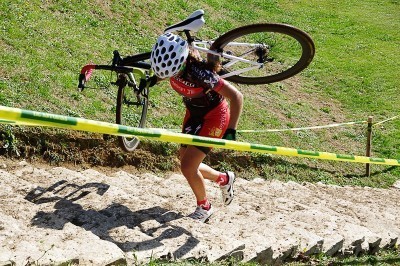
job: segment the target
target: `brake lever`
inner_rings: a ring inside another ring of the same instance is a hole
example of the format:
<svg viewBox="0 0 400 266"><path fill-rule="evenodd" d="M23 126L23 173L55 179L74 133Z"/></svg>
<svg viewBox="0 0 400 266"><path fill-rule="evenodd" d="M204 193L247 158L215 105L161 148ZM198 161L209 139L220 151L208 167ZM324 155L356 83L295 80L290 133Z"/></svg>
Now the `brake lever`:
<svg viewBox="0 0 400 266"><path fill-rule="evenodd" d="M82 92L85 88L85 74L80 74L79 77L78 90L78 92Z"/></svg>
<svg viewBox="0 0 400 266"><path fill-rule="evenodd" d="M118 51L116 50L113 51L113 55L112 66L114 67L119 65L122 60L122 59Z"/></svg>

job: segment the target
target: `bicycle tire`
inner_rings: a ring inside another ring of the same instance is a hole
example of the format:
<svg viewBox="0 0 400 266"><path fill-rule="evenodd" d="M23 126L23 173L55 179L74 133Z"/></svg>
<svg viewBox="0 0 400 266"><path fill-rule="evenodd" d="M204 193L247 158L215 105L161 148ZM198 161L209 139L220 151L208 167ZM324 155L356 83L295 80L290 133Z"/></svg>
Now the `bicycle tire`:
<svg viewBox="0 0 400 266"><path fill-rule="evenodd" d="M305 32L290 25L274 23L266 23L264 24L252 24L234 29L222 35L215 40L209 49L219 52L227 52L226 49L230 43L251 34L259 34L263 33L268 34L276 38L274 42L277 42L278 38L282 38L282 43L276 43L272 48L278 50L279 46L285 47L283 46L287 43L283 41L284 37L286 39L298 47L299 51L299 58L294 58L294 63L285 69L278 73L273 72L269 73L264 70L266 75L245 76L248 72L237 75L230 76L225 78L226 80L242 84L266 84L281 81L291 77L297 74L306 68L311 62L315 53L315 46L313 41L309 35ZM208 60L213 61L220 60L219 56L208 54ZM234 71L225 68L222 62L223 72L224 74ZM268 68L273 64L264 62L264 68ZM279 61L276 65L281 64Z"/></svg>
<svg viewBox="0 0 400 266"><path fill-rule="evenodd" d="M129 96L131 88L126 86L122 86L118 88L117 100L116 113L116 120L117 124L139 127L143 128L145 125L148 107L148 88L144 89L141 94L134 98L133 98L133 94ZM125 151L130 152L134 151L137 147L141 141L136 137L131 137L133 138L119 136L118 139L119 144ZM125 121L126 119L123 115L134 116L130 118L135 121ZM133 99L135 102L129 102Z"/></svg>

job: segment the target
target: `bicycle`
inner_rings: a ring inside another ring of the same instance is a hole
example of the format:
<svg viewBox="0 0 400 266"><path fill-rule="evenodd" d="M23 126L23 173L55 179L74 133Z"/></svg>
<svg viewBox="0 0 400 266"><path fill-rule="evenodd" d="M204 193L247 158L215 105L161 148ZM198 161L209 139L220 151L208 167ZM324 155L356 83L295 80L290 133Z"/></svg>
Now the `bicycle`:
<svg viewBox="0 0 400 266"><path fill-rule="evenodd" d="M313 40L306 32L287 24L272 23L252 24L236 28L225 33L214 40L201 40L192 34L198 31L205 23L203 10L197 10L186 19L165 29L165 32L177 32L185 37L191 47L206 55L207 60L220 63L223 69L217 74L229 81L241 84L266 84L284 80L297 74L306 68L311 62L315 53L315 46ZM151 52L142 53L130 56L121 57L118 51L114 51L111 65L102 65L90 64L83 67L80 72L78 88L82 92L94 69L109 70L117 73L117 80L111 84L118 86L116 113L116 124L144 127L148 108L150 79L153 74L149 60ZM135 150L139 143L137 138L118 137L119 143L124 150L129 152Z"/></svg>

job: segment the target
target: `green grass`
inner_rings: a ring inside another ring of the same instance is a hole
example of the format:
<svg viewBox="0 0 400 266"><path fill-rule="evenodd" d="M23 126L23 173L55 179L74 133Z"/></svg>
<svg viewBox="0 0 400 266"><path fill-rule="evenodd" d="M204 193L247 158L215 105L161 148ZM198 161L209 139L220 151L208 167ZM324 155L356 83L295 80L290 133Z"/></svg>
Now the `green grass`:
<svg viewBox="0 0 400 266"><path fill-rule="evenodd" d="M398 115L399 83L397 76L400 72L399 59L399 1L359 1L345 0L337 2L317 0L279 1L251 0L244 5L236 1L214 1L204 1L201 7L206 11L206 26L197 34L201 37L213 38L234 27L252 23L265 22L288 23L306 31L312 36L316 45L316 56L309 67L294 78L274 84L253 86L236 85L245 95L244 111L238 129L275 129L321 125L344 122L366 120L369 115L374 116L374 121L379 121ZM112 51L118 49L123 56L149 50L158 34L167 26L178 22L200 6L181 0L172 4L168 1L130 1L104 2L94 5L89 1L80 1L79 5L65 1L3 1L0 5L0 47L3 51L0 63L0 104L8 106L93 119L114 123L116 89L108 83L112 79L109 73L95 72L91 85L97 89L88 89L81 94L76 91L78 72L83 65L90 62L104 64L110 62ZM276 178L313 181L326 180L331 183L388 186L400 175L398 167L373 166L373 173L377 180L386 180L378 183L362 177L364 165L337 163L294 158L268 157L272 163L263 169L261 175ZM270 133L242 133L238 140L281 146L338 153L365 155L366 127L359 126L296 132ZM147 127L179 128L183 117L184 109L180 98L165 83L151 89ZM373 129L373 157L400 158L400 119L394 119Z"/></svg>
<svg viewBox="0 0 400 266"><path fill-rule="evenodd" d="M344 266L348 265L351 266L358 265L362 266L366 265L371 266L379 266L400 265L399 250L394 248L393 250L389 250L383 251L376 255L362 255L356 258L352 257L342 258L330 258L320 255L309 257L305 256L298 261L285 263L284 265L289 266L307 266L311 265L320 266ZM229 266L233 265L240 266L255 266L260 265L255 262L243 262L237 261L233 258L229 258L229 259L212 263L202 262L192 260L188 260L183 262L167 262L159 260L152 260L146 265L159 266L196 266L200 265L205 266Z"/></svg>
<svg viewBox="0 0 400 266"><path fill-rule="evenodd" d="M116 88L109 85L110 77L109 73L95 72L91 85L98 89L88 89L81 93L76 92L78 74L81 67L90 62L105 64L110 62L113 50L118 49L123 56L148 51L157 37L165 27L179 21L198 8L206 10L206 26L196 35L206 38L213 38L232 28L252 23L267 22L288 23L306 31L311 35L316 45L316 56L309 67L294 78L274 84L254 86L236 85L245 95L244 111L238 129L275 129L312 126L364 120L373 115L376 122L399 115L400 33L400 2L396 0L381 1L369 0L362 1L350 0L333 1L317 0L284 0L280 1L250 0L245 2L229 0L210 0L199 3L181 0L172 1L95 1L60 1L37 1L6 0L0 2L0 105L86 118L110 122L114 122ZM234 169L248 177L259 176L269 179L320 182L331 184L387 187L400 178L400 171L398 167L372 165L372 174L369 179L364 176L365 166L361 164L313 160L290 157L232 152L219 152L208 161L220 169ZM243 133L238 136L239 140L271 145L346 154L365 155L366 125L355 126L295 132L267 133ZM180 97L165 83L151 89L147 127L180 128L184 110ZM378 157L400 159L400 119L394 119L373 128L373 156ZM330 265L387 265L392 258L381 256L345 261ZM173 144L155 144L145 142L143 146L158 150L157 154L173 156L178 146ZM14 148L18 142L9 126L0 126L0 131L4 132L3 144ZM171 170L170 160L159 166L161 170ZM243 166L230 162L247 161ZM230 159L221 162L220 155ZM29 135L29 129L23 128L23 132ZM60 134L69 134L62 130Z"/></svg>

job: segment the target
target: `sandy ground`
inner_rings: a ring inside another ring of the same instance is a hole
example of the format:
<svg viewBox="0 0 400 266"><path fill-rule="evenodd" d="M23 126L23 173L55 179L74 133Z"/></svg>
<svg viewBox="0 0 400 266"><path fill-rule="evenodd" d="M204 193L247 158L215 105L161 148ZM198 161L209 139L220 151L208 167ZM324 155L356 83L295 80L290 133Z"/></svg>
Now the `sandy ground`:
<svg viewBox="0 0 400 266"><path fill-rule="evenodd" d="M320 184L257 180L247 181L239 177L235 183L236 196L231 206L225 207L221 204L219 187L212 183L207 183L210 198L216 208L216 212L207 224L200 224L185 216L194 210L192 193L183 176L177 173L162 177L147 173L133 173L115 168L104 171L91 169L80 170L44 165L32 165L24 161L1 160L0 170L0 265L59 264L67 262L82 265L140 264L153 259L180 260L192 258L208 261L219 260L231 256L244 261L254 260L264 264L280 264L288 259L319 253L324 253L331 256L358 255L364 253L374 253L380 249L395 247L400 235L400 183L389 189L376 189L365 187L343 187Z"/></svg>

